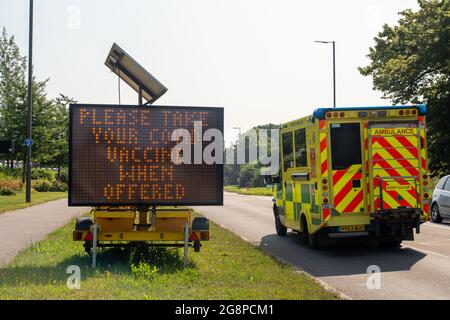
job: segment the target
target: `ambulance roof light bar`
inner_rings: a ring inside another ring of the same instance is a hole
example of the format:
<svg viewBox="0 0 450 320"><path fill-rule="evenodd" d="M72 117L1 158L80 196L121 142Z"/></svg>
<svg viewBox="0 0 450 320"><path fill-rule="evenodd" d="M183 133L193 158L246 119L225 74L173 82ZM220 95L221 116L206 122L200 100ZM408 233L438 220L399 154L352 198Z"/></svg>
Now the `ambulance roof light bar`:
<svg viewBox="0 0 450 320"><path fill-rule="evenodd" d="M398 106L381 106L359 107L349 107L327 108L319 108L313 111L313 116L311 120L312 122L315 119L324 119L327 112L351 111L370 111L370 109L381 110L394 110L398 109L417 108L418 112L420 116L427 115L427 106L423 104L421 105Z"/></svg>
<svg viewBox="0 0 450 320"><path fill-rule="evenodd" d="M147 101L146 105L154 103L158 99L164 94L165 94L168 89L162 84L137 62L121 48L115 43L114 43L106 59L105 64L109 69L125 82L139 94L140 101L143 99Z"/></svg>

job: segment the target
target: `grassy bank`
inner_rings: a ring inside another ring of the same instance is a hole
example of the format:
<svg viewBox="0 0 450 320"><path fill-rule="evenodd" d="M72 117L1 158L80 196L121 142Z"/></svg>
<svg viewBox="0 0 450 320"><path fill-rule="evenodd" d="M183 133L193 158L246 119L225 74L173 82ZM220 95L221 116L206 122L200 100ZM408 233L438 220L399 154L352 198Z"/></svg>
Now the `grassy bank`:
<svg viewBox="0 0 450 320"><path fill-rule="evenodd" d="M293 270L290 266L282 265L255 247L229 232L211 223L211 241L205 242L201 253L190 252L190 267L182 268L182 258L179 249L164 252L132 249L124 250L103 249L98 257L99 265L97 271L89 267L90 259L83 251L80 243L76 243L71 240L72 222L65 227L49 235L46 240L34 245L20 254L8 266L0 268L0 299L332 299L337 297L326 291L312 279ZM67 277L66 268L71 265L78 265L81 269L81 290L69 290L66 286Z"/></svg>
<svg viewBox="0 0 450 320"><path fill-rule="evenodd" d="M24 208L42 203L67 197L67 192L33 192L31 197L32 203L25 203L25 192L22 192L15 195L7 196L0 196L0 213Z"/></svg>
<svg viewBox="0 0 450 320"><path fill-rule="evenodd" d="M228 192L232 192L245 195L249 195L268 196L272 196L273 194L272 190L273 189L264 187L248 188L240 188L237 186L226 186L225 185L224 190Z"/></svg>

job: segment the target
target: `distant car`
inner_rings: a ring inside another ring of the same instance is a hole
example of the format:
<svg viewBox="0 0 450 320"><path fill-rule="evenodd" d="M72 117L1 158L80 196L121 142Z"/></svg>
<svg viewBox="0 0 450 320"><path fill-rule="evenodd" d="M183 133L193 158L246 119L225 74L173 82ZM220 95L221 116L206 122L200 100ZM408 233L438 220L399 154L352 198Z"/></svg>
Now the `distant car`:
<svg viewBox="0 0 450 320"><path fill-rule="evenodd" d="M433 222L437 223L441 223L443 219L450 219L450 176L444 176L437 184L432 196L431 218Z"/></svg>

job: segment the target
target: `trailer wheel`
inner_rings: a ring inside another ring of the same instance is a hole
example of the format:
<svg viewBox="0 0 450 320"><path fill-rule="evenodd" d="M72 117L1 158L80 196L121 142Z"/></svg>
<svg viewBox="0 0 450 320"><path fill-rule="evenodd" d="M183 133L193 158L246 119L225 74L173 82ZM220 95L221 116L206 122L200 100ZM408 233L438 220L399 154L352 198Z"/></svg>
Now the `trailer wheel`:
<svg viewBox="0 0 450 320"><path fill-rule="evenodd" d="M197 241L194 241L194 252L200 252L201 248L201 242L199 240L195 240Z"/></svg>
<svg viewBox="0 0 450 320"><path fill-rule="evenodd" d="M275 206L274 208L275 216L275 225L276 231L279 236L286 236L287 232L287 228L281 223L281 221L279 217L278 211Z"/></svg>
<svg viewBox="0 0 450 320"><path fill-rule="evenodd" d="M89 255L91 254L93 245L92 242L93 241L85 241L83 245L84 249L85 252Z"/></svg>
<svg viewBox="0 0 450 320"><path fill-rule="evenodd" d="M432 222L437 223L441 223L443 220L440 214L438 206L435 202L432 207L431 214L431 216Z"/></svg>

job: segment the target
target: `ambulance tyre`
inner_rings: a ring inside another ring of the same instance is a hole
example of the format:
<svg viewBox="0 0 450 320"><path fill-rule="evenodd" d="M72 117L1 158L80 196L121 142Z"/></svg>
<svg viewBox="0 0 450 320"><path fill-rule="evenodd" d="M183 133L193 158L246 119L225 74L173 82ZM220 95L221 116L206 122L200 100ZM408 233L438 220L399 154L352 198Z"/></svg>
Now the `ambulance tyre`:
<svg viewBox="0 0 450 320"><path fill-rule="evenodd" d="M431 218L433 223L441 223L443 220L440 214L438 206L435 202L432 207L431 214Z"/></svg>
<svg viewBox="0 0 450 320"><path fill-rule="evenodd" d="M314 234L310 234L309 232L308 225L306 220L303 215L302 219L303 221L303 225L304 231L303 236L306 243L307 244L313 249L319 249L320 247L320 238L319 232L317 232Z"/></svg>
<svg viewBox="0 0 450 320"><path fill-rule="evenodd" d="M384 241L380 242L380 244L382 247L389 248L400 248L402 244L403 241L401 240L392 240L388 241Z"/></svg>
<svg viewBox="0 0 450 320"><path fill-rule="evenodd" d="M274 206L275 220L275 225L276 231L279 236L286 236L287 232L287 229L281 222L277 209Z"/></svg>

